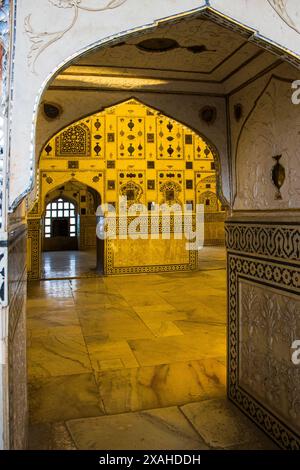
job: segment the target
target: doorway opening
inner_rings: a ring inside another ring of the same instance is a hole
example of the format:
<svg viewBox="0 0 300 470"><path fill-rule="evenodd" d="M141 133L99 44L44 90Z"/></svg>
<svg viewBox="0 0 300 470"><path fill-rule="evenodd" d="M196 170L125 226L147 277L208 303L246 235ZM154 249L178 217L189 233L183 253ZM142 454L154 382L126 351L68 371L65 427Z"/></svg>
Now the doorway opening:
<svg viewBox="0 0 300 470"><path fill-rule="evenodd" d="M101 200L99 193L94 189L83 183L74 179L64 183L45 195L45 209L41 219L41 279L66 279L80 277L93 277L99 275L103 272L99 263L99 243L96 236L96 212Z"/></svg>
<svg viewBox="0 0 300 470"><path fill-rule="evenodd" d="M68 201L67 199L60 197L61 198L55 199L47 204L44 219L44 224L43 231L44 235L43 246L43 251L74 250L78 249L77 231L77 221L78 215L76 207L74 203Z"/></svg>

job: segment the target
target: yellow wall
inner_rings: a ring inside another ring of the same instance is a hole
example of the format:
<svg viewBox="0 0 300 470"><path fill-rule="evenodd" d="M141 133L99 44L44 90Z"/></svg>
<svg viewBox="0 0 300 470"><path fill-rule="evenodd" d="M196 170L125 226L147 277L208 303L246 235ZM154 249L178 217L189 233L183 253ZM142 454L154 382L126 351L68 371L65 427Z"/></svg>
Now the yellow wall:
<svg viewBox="0 0 300 470"><path fill-rule="evenodd" d="M174 188L175 192L176 202L183 203L188 201L193 203L202 202L201 194L209 192L216 194L216 181L215 160L212 148L199 136L187 127L134 99L132 99L85 118L65 128L47 142L42 152L39 166L40 174L39 214L43 211L46 194L66 181L75 179L92 187L98 191L103 202L118 204L119 195L126 194L126 189L133 189L135 196L135 202L146 204L153 202L160 204L166 201L166 190ZM217 206L214 202L214 210L220 210L220 204L217 200Z"/></svg>

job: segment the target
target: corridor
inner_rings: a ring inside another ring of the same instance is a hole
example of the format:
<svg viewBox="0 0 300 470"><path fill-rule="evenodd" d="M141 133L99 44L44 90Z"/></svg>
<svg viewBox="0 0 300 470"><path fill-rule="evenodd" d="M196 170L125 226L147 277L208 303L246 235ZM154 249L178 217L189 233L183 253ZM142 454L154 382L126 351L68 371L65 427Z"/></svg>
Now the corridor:
<svg viewBox="0 0 300 470"><path fill-rule="evenodd" d="M154 274L29 282L28 303L28 364L30 419L30 449L133 449L274 448L272 444L243 416L226 401L226 344L226 310L224 258L219 254L210 267L207 263L204 270L192 273Z"/></svg>

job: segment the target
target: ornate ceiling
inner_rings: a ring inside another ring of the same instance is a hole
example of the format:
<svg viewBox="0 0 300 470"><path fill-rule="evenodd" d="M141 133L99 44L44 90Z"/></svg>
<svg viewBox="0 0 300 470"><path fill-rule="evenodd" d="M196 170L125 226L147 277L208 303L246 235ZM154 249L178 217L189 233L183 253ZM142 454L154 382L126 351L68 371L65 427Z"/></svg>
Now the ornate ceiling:
<svg viewBox="0 0 300 470"><path fill-rule="evenodd" d="M155 79L167 81L187 81L195 83L194 88L198 87L200 82L205 85L222 85L228 83L231 87L232 77L240 76L240 81L244 81L259 72L277 62L276 56L272 55L248 41L249 37L247 32L242 34L226 29L222 26L202 17L189 20L181 20L177 24L158 26L152 33L131 37L126 41L87 54L66 70L56 79L55 86L108 86L109 81L112 86L119 87L130 82L130 86L136 86L136 79L150 80ZM159 47L156 51L143 50L140 45L144 46L151 39L150 44ZM170 40L166 46L169 50L161 51L166 40ZM105 80L105 77L113 77L113 81ZM153 39L160 39L158 44L153 43ZM236 79L232 85L236 87ZM225 87L219 86L220 91Z"/></svg>

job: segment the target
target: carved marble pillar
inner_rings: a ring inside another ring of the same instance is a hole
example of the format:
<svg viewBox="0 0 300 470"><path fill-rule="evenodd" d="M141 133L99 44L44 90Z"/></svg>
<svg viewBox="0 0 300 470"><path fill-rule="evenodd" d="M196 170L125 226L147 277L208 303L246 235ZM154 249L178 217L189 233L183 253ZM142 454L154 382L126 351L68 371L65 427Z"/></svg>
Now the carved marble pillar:
<svg viewBox="0 0 300 470"><path fill-rule="evenodd" d="M235 216L226 222L226 244L228 252L228 367L229 371L228 384L228 396L236 404L281 447L287 449L300 449L300 367L292 362L292 344L295 339L300 339L300 231L299 216L289 217L284 220L283 215L278 218L265 216L263 222L261 214L258 218Z"/></svg>

